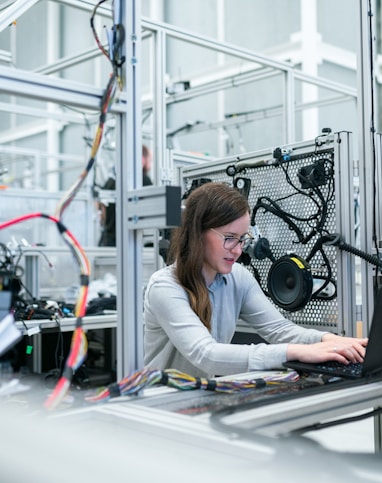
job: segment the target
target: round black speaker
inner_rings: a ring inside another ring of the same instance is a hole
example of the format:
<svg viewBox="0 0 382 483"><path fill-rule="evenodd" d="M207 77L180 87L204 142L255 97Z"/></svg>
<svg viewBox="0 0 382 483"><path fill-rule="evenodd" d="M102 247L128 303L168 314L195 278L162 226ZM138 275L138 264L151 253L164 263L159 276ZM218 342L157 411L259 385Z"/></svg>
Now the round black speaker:
<svg viewBox="0 0 382 483"><path fill-rule="evenodd" d="M284 256L273 263L268 274L268 291L273 302L280 307L289 311L296 311L302 309L311 300L313 285L313 280L309 264L301 258L294 254Z"/></svg>

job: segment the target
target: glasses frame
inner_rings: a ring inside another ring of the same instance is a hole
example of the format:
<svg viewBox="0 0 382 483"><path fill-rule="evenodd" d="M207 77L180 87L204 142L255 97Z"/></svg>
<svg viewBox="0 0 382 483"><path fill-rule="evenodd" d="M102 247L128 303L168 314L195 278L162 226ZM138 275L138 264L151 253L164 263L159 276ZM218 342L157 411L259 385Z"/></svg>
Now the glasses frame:
<svg viewBox="0 0 382 483"><path fill-rule="evenodd" d="M210 230L217 234L224 239L223 243L223 247L228 250L231 250L235 248L240 244L242 249L244 247L245 243L254 238L253 237L249 232L248 234L248 232L240 238L229 235L225 235L221 233L213 228L210 228ZM228 247L227 248L226 243L230 241L234 242L233 246Z"/></svg>

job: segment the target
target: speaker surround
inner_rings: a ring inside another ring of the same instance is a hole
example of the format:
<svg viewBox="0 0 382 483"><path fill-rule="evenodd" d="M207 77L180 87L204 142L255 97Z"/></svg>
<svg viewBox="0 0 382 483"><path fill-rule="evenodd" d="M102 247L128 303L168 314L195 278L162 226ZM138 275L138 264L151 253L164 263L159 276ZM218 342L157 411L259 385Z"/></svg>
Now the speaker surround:
<svg viewBox="0 0 382 483"><path fill-rule="evenodd" d="M311 300L313 285L313 280L309 264L297 255L294 254L281 257L273 263L268 274L268 291L271 298L275 304L284 309L292 312L302 309Z"/></svg>

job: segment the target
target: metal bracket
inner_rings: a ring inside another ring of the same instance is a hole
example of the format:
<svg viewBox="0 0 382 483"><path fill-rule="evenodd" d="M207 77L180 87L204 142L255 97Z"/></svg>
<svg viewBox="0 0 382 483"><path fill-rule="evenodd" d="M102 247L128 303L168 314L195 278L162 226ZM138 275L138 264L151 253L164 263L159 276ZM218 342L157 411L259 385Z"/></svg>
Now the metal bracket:
<svg viewBox="0 0 382 483"><path fill-rule="evenodd" d="M146 187L132 191L127 192L128 202L128 212L127 227L132 230L152 228L162 228L179 226L181 222L181 188L178 186L146 186Z"/></svg>

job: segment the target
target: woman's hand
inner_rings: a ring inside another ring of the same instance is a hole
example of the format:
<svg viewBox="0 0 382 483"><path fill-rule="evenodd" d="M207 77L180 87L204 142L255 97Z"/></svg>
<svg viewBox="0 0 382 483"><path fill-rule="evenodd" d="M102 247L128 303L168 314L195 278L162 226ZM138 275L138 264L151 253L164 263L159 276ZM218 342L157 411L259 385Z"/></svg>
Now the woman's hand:
<svg viewBox="0 0 382 483"><path fill-rule="evenodd" d="M287 350L287 360L298 360L304 362L314 362L337 361L345 364L361 362L363 361L368 340L367 338L360 339L360 338L343 337L332 334L325 334L322 338L321 342L313 344L289 344Z"/></svg>

